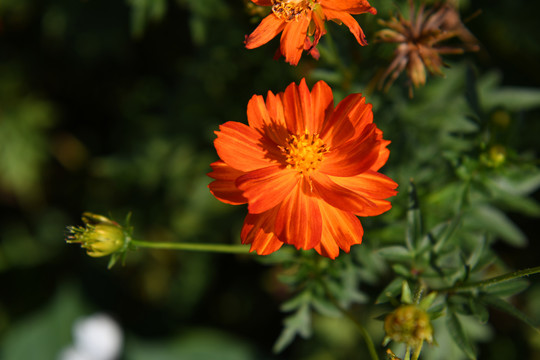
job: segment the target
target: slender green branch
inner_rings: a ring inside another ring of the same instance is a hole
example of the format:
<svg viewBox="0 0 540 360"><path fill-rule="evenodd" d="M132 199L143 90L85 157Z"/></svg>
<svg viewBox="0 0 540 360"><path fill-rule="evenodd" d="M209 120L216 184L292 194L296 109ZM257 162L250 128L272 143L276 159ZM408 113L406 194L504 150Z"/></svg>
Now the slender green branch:
<svg viewBox="0 0 540 360"><path fill-rule="evenodd" d="M226 253L245 254L249 254L249 247L244 245L211 244L205 243L187 243L165 242L153 242L137 240L131 240L130 245L137 248L141 247L158 249L179 250L189 251L212 252Z"/></svg>
<svg viewBox="0 0 540 360"><path fill-rule="evenodd" d="M344 308L330 292L326 285L322 282L326 294L329 299L337 309L357 326L370 354L371 360L379 360L375 346L373 341L370 335L363 325L358 321L350 311Z"/></svg>
<svg viewBox="0 0 540 360"><path fill-rule="evenodd" d="M483 288L491 286L502 282L507 281L513 280L518 278L535 274L540 273L540 266L532 268L520 270L505 274L485 280L466 284L460 284L436 290L440 292L454 292L459 291L470 290L476 288Z"/></svg>

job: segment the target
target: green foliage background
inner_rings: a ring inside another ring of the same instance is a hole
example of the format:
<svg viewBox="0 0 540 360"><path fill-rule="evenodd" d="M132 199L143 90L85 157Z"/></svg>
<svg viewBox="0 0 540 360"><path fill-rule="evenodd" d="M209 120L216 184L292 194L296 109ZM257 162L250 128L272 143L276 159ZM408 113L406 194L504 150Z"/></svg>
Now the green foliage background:
<svg viewBox="0 0 540 360"><path fill-rule="evenodd" d="M365 350L352 324L328 311L327 316L314 315L311 340L297 340L279 355L271 351L282 328L281 304L292 297L291 287L278 280L279 266L258 263L254 257L159 251L130 252L126 264L106 271L107 259L90 259L77 247L63 242L65 225L79 224L82 211L107 214L120 221L132 210L136 237L147 240L237 244L245 208L221 204L207 191L209 164L217 159L212 143L217 126L226 121L246 121L245 109L251 95L283 91L287 85L306 76L310 85L322 78L333 87L336 101L353 92L363 92L374 106L375 121L392 143L390 160L383 170L401 185L392 210L379 218L362 220L366 231L363 244L351 254L367 268L360 278L362 294L350 293L351 301L371 303L393 275L383 258L401 255L399 250L376 253L378 247L404 244L408 181L415 179L426 230L454 217L465 183L471 183L470 212L464 214L464 229L490 230L490 251L498 256L500 268L509 270L539 265L538 220L539 179L538 160L540 125L540 39L536 17L540 6L527 0L467 1L460 3L464 19L479 9L483 12L466 24L481 42L481 52L460 57L450 57L445 79L429 77L427 86L410 99L402 76L386 95L374 89L372 78L389 63L393 48L371 41L369 47L359 47L346 28L329 23L329 35L322 40L320 62L304 57L297 68L272 59L278 40L251 52L243 48L243 37L254 29L260 18L248 14L241 0L134 0L120 1L86 0L4 0L0 1L0 295L0 358L10 359L54 359L62 348L71 343L71 326L76 318L96 312L110 313L121 325L127 337L122 359L340 359L363 358ZM502 312L493 311L488 326L464 320L465 330L479 340L479 359L540 359L540 337L530 328ZM533 319L540 319L540 281L532 276L529 289L511 300L514 305ZM386 18L405 2L371 2L380 14L357 16L370 41L378 29L377 16ZM381 321L373 320L368 305L355 305L354 312L379 342L383 338ZM501 145L507 151L507 162L499 168L486 161L491 145ZM440 340L425 352L426 358L441 358L441 354L464 355ZM476 237L465 244L474 247Z"/></svg>

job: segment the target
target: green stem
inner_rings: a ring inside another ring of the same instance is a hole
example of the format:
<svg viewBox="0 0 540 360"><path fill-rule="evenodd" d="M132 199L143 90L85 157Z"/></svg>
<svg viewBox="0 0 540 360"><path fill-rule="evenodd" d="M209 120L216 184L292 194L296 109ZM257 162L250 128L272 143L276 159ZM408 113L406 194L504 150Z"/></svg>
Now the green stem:
<svg viewBox="0 0 540 360"><path fill-rule="evenodd" d="M540 273L540 266L532 268L520 270L505 274L485 280L466 284L461 284L450 287L439 289L435 291L442 292L451 292L467 290L478 288L483 288L497 284L502 282L507 281L513 280L518 278L535 274Z"/></svg>
<svg viewBox="0 0 540 360"><path fill-rule="evenodd" d="M379 360L373 341L371 337L363 325L355 318L351 312L343 307L339 303L331 293L324 282L322 284L325 290L326 294L329 299L337 309L357 326L370 354L372 360Z"/></svg>
<svg viewBox="0 0 540 360"><path fill-rule="evenodd" d="M190 251L211 252L227 253L244 254L249 254L249 247L244 245L209 244L205 243L188 243L166 242L153 242L137 240L131 240L130 245L136 247L152 248L157 249L180 250Z"/></svg>

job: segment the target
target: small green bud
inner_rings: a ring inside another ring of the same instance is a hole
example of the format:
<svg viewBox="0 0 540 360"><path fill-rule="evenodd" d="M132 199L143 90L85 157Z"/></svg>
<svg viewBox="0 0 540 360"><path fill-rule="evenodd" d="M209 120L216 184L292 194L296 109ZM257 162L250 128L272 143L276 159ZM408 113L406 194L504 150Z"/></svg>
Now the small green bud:
<svg viewBox="0 0 540 360"><path fill-rule="evenodd" d="M501 128L506 128L510 125L511 121L511 117L509 113L504 110L501 109L497 110L491 114L491 120L493 123Z"/></svg>
<svg viewBox="0 0 540 360"><path fill-rule="evenodd" d="M501 145L495 144L490 147L488 151L481 154L480 159L483 163L489 167L495 168L500 166L506 162L507 152L505 147Z"/></svg>
<svg viewBox="0 0 540 360"><path fill-rule="evenodd" d="M432 344L433 338L433 331L429 317L425 310L416 305L402 305L385 317L384 327L387 338L397 342L402 342L414 348L421 347L424 341Z"/></svg>
<svg viewBox="0 0 540 360"><path fill-rule="evenodd" d="M106 256L117 252L125 248L130 237L126 232L121 225L103 216L90 213L84 213L82 217L85 227L77 226L67 226L69 233L66 237L66 242L71 243L80 243L82 247L86 249L89 256L96 257Z"/></svg>

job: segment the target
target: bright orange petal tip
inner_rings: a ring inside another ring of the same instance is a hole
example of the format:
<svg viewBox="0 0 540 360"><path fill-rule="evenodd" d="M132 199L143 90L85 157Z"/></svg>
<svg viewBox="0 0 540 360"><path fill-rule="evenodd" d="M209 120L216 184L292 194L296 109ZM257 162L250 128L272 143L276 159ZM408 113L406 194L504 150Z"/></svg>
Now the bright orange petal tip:
<svg viewBox="0 0 540 360"><path fill-rule="evenodd" d="M220 201L235 205L247 203L248 211L241 234L242 244L251 244L251 250L265 256L277 250L285 243L304 250L313 249L323 256L333 259L342 251L349 253L351 246L362 243L363 229L358 216L376 216L391 209L391 204L387 199L395 195L397 184L391 179L377 171L386 163L390 152L387 147L389 143L373 121L372 108L361 94L351 94L335 107L331 88L323 81L316 82L311 91L303 78L299 84L291 83L282 94L269 92L266 98L254 94L247 106L248 125L237 122L228 122L221 125L214 143L220 160L211 164L213 171L208 174L214 180L209 186L211 193Z"/></svg>
<svg viewBox="0 0 540 360"><path fill-rule="evenodd" d="M281 33L280 46L277 52L278 57L284 55L285 61L292 65L297 65L303 52L306 51L316 59L320 56L316 48L321 37L326 34L325 21L335 21L348 27L361 46L368 45L364 34L358 23L351 15L366 13L377 14L376 9L371 6L367 0L250 0L257 5L264 6L270 6L272 11L269 15L265 17L253 32L245 38L244 45L249 49L256 48L265 44Z"/></svg>

